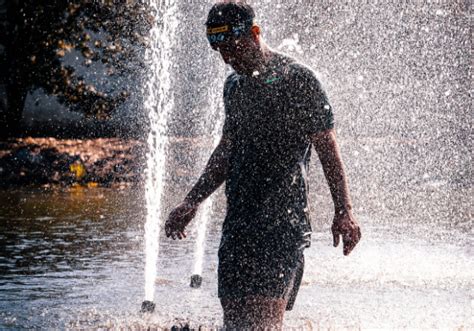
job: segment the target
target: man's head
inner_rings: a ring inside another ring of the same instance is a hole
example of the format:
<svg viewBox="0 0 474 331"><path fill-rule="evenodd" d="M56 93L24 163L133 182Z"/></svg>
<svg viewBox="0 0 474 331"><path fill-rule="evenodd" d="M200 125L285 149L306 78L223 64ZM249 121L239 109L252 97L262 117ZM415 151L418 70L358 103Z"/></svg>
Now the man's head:
<svg viewBox="0 0 474 331"><path fill-rule="evenodd" d="M228 2L214 4L210 11L206 22L207 32L207 37L213 50L219 51L225 63L230 64L237 73L242 74L251 74L256 68L260 60L262 54L262 50L260 36L260 28L254 23L255 14L253 9L248 5L244 3Z"/></svg>

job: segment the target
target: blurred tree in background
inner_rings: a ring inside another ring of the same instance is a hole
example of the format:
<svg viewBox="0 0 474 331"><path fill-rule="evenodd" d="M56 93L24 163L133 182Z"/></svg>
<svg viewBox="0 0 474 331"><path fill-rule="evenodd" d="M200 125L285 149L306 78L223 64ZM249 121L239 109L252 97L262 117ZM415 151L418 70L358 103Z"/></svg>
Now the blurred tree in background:
<svg viewBox="0 0 474 331"><path fill-rule="evenodd" d="M99 86L92 80L88 80L64 59L71 54L77 54L76 59L82 59L82 66L88 68L100 64L106 76L112 80L132 82L131 77L137 77L144 72L145 66L143 54L147 44L147 36L152 24L153 14L148 6L140 1L73 1L51 0L46 1L30 0L0 0L0 45L0 83L4 90L0 95L0 116L1 136L11 136L17 134L27 93L35 88L41 88L48 94L54 96L71 111L81 112L87 116L102 119L106 118L129 97L133 88L116 84L112 89Z"/></svg>

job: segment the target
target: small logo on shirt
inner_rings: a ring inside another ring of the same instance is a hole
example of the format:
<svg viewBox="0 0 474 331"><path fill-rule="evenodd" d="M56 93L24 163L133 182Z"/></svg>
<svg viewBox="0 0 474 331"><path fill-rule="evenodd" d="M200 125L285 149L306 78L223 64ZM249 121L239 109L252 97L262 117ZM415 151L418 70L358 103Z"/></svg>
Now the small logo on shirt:
<svg viewBox="0 0 474 331"><path fill-rule="evenodd" d="M271 84L275 82L280 80L282 78L278 77L272 77L268 79L264 82L267 84Z"/></svg>

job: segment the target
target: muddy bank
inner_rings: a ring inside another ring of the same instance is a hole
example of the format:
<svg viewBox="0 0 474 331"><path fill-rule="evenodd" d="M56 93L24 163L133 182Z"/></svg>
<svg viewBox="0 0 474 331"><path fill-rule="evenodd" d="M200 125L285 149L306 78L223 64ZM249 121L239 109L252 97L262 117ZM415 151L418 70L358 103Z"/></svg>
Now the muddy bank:
<svg viewBox="0 0 474 331"><path fill-rule="evenodd" d="M146 143L138 140L127 140L116 138L77 139L33 138L19 138L0 142L0 187L6 187L32 185L65 185L108 186L116 184L133 185L140 183L144 178L144 168L146 153Z"/></svg>

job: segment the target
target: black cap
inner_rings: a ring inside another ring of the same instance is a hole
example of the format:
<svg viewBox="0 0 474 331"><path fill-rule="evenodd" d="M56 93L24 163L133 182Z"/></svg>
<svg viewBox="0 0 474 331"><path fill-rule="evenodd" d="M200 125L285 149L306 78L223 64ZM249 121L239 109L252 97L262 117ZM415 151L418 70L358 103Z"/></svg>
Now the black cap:
<svg viewBox="0 0 474 331"><path fill-rule="evenodd" d="M232 26L243 25L248 28L249 28L253 25L253 21L255 17L255 13L252 7L246 3L238 2L221 2L217 3L210 9L207 20L205 24L209 27L217 26L220 25L229 24Z"/></svg>

